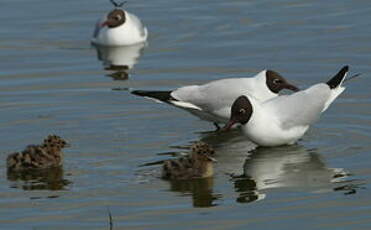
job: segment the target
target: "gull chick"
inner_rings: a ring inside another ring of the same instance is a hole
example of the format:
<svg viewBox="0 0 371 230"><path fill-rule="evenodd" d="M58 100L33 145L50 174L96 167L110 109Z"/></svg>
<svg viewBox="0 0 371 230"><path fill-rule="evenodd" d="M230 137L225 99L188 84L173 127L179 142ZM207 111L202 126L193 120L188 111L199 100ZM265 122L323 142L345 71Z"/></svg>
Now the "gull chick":
<svg viewBox="0 0 371 230"><path fill-rule="evenodd" d="M197 142L192 145L190 155L176 159L172 160L168 160L164 162L162 170L162 179L179 180L184 180L198 178L205 178L213 176L213 162L217 162L212 156L214 153L214 149L209 145L203 142Z"/></svg>
<svg viewBox="0 0 371 230"><path fill-rule="evenodd" d="M7 157L7 167L8 171L19 171L33 169L42 169L61 166L63 161L63 156L62 149L67 146L67 142L59 136L55 135L50 135L42 141L44 142L40 145L30 145L25 148L22 152L18 152L11 154Z"/></svg>

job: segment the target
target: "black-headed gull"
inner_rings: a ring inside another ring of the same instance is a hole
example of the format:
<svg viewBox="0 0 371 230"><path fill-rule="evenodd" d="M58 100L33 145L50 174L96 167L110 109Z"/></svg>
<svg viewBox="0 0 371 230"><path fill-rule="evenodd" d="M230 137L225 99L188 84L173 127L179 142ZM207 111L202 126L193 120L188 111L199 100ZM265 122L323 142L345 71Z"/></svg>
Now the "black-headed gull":
<svg viewBox="0 0 371 230"><path fill-rule="evenodd" d="M130 92L133 94L154 99L160 102L164 102L185 110L204 120L212 122L218 127L217 123L227 123L230 117L231 106L236 98L241 95L252 95L259 100L264 101L276 97L282 89L288 89L293 91L297 91L300 89L290 83L276 72L271 70L265 70L250 78L232 78L216 80L202 85L192 85L183 87L170 91L149 91L137 90Z"/></svg>
<svg viewBox="0 0 371 230"><path fill-rule="evenodd" d="M96 23L96 25L92 40L93 44L108 46L123 46L136 44L145 42L147 40L148 32L146 27L142 23L138 17L121 8L124 2L119 4L111 0L110 0L115 7L116 8L112 10Z"/></svg>
<svg viewBox="0 0 371 230"><path fill-rule="evenodd" d="M243 125L243 132L253 142L260 146L271 146L288 145L293 144L302 137L312 123L314 123L329 106L345 89L342 84L349 70L348 66L345 66L332 78L326 83L315 84L307 89L290 95L283 95L264 102L261 102L252 95L243 95L238 97L234 102L231 108L231 116L229 121L223 129L227 130L235 124L239 123Z"/></svg>

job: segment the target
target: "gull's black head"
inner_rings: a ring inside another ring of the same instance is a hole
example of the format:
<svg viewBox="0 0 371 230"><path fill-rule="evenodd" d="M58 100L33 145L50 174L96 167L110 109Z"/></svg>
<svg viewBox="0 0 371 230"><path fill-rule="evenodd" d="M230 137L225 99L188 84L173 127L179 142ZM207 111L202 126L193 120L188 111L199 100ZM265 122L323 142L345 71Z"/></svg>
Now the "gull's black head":
<svg viewBox="0 0 371 230"><path fill-rule="evenodd" d="M116 8L109 13L105 22L103 22L101 26L103 27L106 26L110 28L114 28L120 26L125 23L126 19L126 15L124 11L124 10Z"/></svg>
<svg viewBox="0 0 371 230"><path fill-rule="evenodd" d="M287 89L291 90L295 92L299 91L299 88L289 83L286 79L276 72L271 70L267 70L266 73L266 84L267 86L272 92L277 94L278 93L283 89Z"/></svg>
<svg viewBox="0 0 371 230"><path fill-rule="evenodd" d="M224 126L222 130L229 130L234 124L238 124L238 123L243 125L247 123L250 119L253 112L253 108L251 103L247 96L239 96L234 102L231 108L231 116L229 122Z"/></svg>

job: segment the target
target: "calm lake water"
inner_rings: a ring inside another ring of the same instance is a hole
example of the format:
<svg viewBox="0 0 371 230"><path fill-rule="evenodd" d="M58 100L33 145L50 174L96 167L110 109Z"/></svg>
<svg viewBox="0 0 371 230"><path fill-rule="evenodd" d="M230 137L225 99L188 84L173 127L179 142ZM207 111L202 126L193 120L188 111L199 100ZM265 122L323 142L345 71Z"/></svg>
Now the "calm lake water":
<svg viewBox="0 0 371 230"><path fill-rule="evenodd" d="M108 208L112 214L114 229L292 229L371 229L371 94L370 90L371 30L371 1L351 0L325 1L226 0L203 1L189 0L128 1L126 8L140 17L149 29L149 40L147 46L99 53L90 45L90 39L96 19L112 8L108 0L73 1L21 0L2 0L0 4L0 147L0 229L109 229ZM206 132L214 130L213 126L175 108L131 95L127 89L168 89L233 76L251 76L266 68L276 70L302 88L329 79L345 64L350 65L352 73L363 73L363 77L347 83L348 88L296 146L251 150L255 147L236 131L221 135ZM73 145L65 151L64 168L44 175L20 178L6 177L5 160L9 153L22 150L27 144L38 143L51 132L63 136ZM203 140L215 147L217 161L215 178L178 183L169 183L158 178L160 165L152 163L168 159L185 151L185 147L198 140Z"/></svg>

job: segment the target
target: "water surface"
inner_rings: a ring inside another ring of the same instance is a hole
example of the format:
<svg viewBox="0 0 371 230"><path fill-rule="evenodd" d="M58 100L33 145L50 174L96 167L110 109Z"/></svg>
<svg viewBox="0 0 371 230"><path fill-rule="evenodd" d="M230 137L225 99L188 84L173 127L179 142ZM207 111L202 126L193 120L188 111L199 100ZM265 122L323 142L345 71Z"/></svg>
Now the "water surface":
<svg viewBox="0 0 371 230"><path fill-rule="evenodd" d="M255 1L178 1L134 1L127 3L127 9L140 17L149 29L149 40L145 47L126 52L129 62L101 62L96 51L89 42L96 19L112 7L108 1L48 1L2 0L0 11L0 108L1 112L0 133L0 229L109 229L107 206L113 215L114 229L289 229L299 227L303 229L368 229L371 225L370 165L371 109L370 79L371 1L275 1L271 0ZM270 149L258 149L251 152L254 146L243 138L238 131L220 135L205 132L214 130L213 126L177 109L128 94L127 89L166 89L233 76L251 76L263 69L273 69L302 87L327 80L345 64L350 65L352 73L363 73L363 77L348 83L348 88L297 145ZM71 142L72 146L65 151L64 168L44 175L8 177L5 168L6 154L22 150L27 144L38 143L51 132L61 135ZM160 165L139 166L165 160L188 150L182 149L198 139L214 145L216 152L216 175L211 179L169 183L158 178Z"/></svg>

